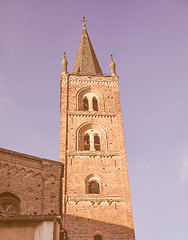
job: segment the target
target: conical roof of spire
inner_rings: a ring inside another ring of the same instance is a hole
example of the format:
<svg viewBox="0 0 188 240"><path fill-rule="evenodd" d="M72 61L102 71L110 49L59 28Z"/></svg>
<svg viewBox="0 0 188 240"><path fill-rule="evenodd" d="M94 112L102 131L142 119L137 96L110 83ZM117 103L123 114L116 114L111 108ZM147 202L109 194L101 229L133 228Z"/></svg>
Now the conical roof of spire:
<svg viewBox="0 0 188 240"><path fill-rule="evenodd" d="M87 25L83 24L83 30L79 46L76 59L73 70L73 74L94 75L102 74L102 70L101 69L95 53L92 45L88 34L85 26Z"/></svg>

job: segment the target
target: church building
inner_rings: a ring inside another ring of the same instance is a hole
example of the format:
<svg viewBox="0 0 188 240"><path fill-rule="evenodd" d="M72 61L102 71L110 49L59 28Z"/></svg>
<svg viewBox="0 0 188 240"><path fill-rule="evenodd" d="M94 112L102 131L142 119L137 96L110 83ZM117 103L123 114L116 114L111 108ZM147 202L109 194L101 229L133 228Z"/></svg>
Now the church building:
<svg viewBox="0 0 188 240"><path fill-rule="evenodd" d="M74 66L72 73L68 73L67 68L68 64L65 52L62 64L62 72L60 76L60 153L59 162L32 156L5 149L0 148L0 240L118 240L135 240L135 236L126 156L119 92L119 79L116 73L116 66L111 54L110 65L111 75L103 74L87 31L84 17L83 30Z"/></svg>

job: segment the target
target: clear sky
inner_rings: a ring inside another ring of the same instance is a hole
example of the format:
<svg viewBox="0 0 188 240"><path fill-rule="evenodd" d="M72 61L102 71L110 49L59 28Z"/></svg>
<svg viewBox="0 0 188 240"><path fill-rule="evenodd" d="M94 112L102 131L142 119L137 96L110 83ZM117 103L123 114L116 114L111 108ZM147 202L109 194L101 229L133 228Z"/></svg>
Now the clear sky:
<svg viewBox="0 0 188 240"><path fill-rule="evenodd" d="M112 53L117 67L117 73L120 77L120 91L128 164L136 236L136 240L188 240L188 93L188 0L61 0L0 0L0 146L9 149L51 159L58 160L59 144L59 91L61 67L63 52L67 51L68 71L72 71L82 31L82 25L80 21L84 15L87 20L87 29L103 72L109 73L110 54Z"/></svg>

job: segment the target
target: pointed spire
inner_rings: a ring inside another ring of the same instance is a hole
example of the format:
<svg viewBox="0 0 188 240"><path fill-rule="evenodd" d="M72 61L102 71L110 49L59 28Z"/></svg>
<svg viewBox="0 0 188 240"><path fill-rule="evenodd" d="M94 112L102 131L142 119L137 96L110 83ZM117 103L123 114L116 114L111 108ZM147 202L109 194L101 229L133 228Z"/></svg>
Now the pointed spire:
<svg viewBox="0 0 188 240"><path fill-rule="evenodd" d="M86 21L84 16L83 18L83 30L79 46L76 59L73 70L73 74L82 74L95 75L102 74L102 71L99 64L95 53L88 34L86 28Z"/></svg>
<svg viewBox="0 0 188 240"><path fill-rule="evenodd" d="M115 76L116 75L116 71L115 66L116 68L115 62L114 62L112 54L110 55L111 57L111 59L109 67L110 67L111 71L111 76Z"/></svg>
<svg viewBox="0 0 188 240"><path fill-rule="evenodd" d="M62 71L63 73L67 73L67 67L68 63L66 57L66 52L64 52L64 57L62 63Z"/></svg>

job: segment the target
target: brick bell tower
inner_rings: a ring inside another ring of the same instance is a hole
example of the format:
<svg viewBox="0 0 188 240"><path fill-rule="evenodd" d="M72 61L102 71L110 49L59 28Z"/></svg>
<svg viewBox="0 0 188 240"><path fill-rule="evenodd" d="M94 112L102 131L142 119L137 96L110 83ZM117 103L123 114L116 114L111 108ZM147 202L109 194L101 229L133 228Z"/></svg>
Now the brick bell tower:
<svg viewBox="0 0 188 240"><path fill-rule="evenodd" d="M71 74L67 73L67 67L68 63L64 54L62 65L61 83L60 110L61 117L60 124L60 161L65 164L65 175L63 185L63 224L70 240L131 240L135 239L130 193L127 164L122 121L118 82L118 77L115 70L115 64L112 57L110 63L111 75L103 75L86 29L86 25L84 20L83 30L79 47L73 71Z"/></svg>

